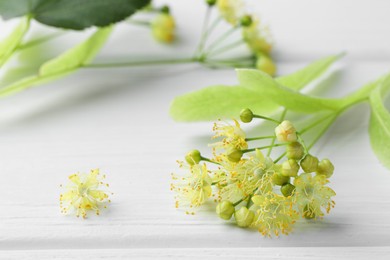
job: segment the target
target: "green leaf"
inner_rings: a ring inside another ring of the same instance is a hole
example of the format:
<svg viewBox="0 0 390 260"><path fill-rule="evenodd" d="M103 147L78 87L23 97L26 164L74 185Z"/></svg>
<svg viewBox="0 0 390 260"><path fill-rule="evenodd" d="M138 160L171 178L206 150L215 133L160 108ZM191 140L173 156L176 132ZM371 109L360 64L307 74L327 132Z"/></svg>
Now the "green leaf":
<svg viewBox="0 0 390 260"><path fill-rule="evenodd" d="M0 0L0 15L5 19L9 19L11 18L23 16L28 14L32 14L35 9L40 5L46 3L44 2L48 2L48 0Z"/></svg>
<svg viewBox="0 0 390 260"><path fill-rule="evenodd" d="M269 100L287 108L287 109L299 112L308 113L313 113L325 110L332 110L336 111L341 109L343 105L343 101L336 99L331 99L319 98L305 95L290 89L281 85L267 74L258 70L252 69L239 69L237 70L239 81L241 86L253 91L263 96L263 99Z"/></svg>
<svg viewBox="0 0 390 260"><path fill-rule="evenodd" d="M172 103L170 109L170 114L172 118L178 121L190 121L213 120L220 118L230 118L237 117L242 109L247 107L256 113L263 114L271 112L278 108L279 106L267 100L260 94L238 86L212 86L181 96L175 98Z"/></svg>
<svg viewBox="0 0 390 260"><path fill-rule="evenodd" d="M0 67L4 64L18 47L20 44L24 36L28 30L30 22L30 18L23 18L22 20L12 33L0 43Z"/></svg>
<svg viewBox="0 0 390 260"><path fill-rule="evenodd" d="M386 108L383 103L383 98L390 89L390 74L379 83L377 88L372 91L370 96L371 114L369 129L370 139L372 148L378 158L386 167L390 169L390 113Z"/></svg>
<svg viewBox="0 0 390 260"><path fill-rule="evenodd" d="M138 10L149 4L150 0L11 0L0 0L0 13L5 19L30 14L34 19L44 24L56 27L78 30L81 30L91 26L96 26L103 27L123 20L133 14Z"/></svg>
<svg viewBox="0 0 390 260"><path fill-rule="evenodd" d="M276 81L282 85L290 88L294 90L300 90L311 82L318 78L326 72L331 65L341 57L344 55L342 54L340 55L333 55L319 60L312 63L300 70L288 75L276 78Z"/></svg>
<svg viewBox="0 0 390 260"><path fill-rule="evenodd" d="M0 89L0 96L4 96L16 92L23 90L32 86L44 83L66 75L78 69L92 60L106 41L112 30L112 27L107 27L96 30L97 31L85 41L79 45L67 51L61 55L45 63L40 67L38 75L24 79L4 88Z"/></svg>

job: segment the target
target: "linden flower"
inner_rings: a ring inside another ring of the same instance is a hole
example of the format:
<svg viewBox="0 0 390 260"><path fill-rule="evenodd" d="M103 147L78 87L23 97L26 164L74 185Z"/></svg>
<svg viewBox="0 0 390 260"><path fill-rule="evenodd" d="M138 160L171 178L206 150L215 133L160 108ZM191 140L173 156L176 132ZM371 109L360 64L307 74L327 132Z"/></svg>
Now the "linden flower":
<svg viewBox="0 0 390 260"><path fill-rule="evenodd" d="M256 212L255 218L252 226L256 227L264 236L270 236L274 233L277 237L281 233L287 235L292 229L293 225L299 217L298 213L293 209L293 205L291 197L285 197L277 194L271 191L263 195L256 195L251 198L254 204L254 208L258 208Z"/></svg>
<svg viewBox="0 0 390 260"><path fill-rule="evenodd" d="M191 209L186 211L186 214L195 214L192 210L193 208L201 206L212 194L212 189L211 185L212 181L211 177L209 176L209 172L205 164L202 165L196 164L188 166L184 166L180 161L179 163L181 168L189 167L190 173L182 177L172 174L172 178L173 182L170 189L176 193L175 198L175 204L176 208L182 207Z"/></svg>
<svg viewBox="0 0 390 260"><path fill-rule="evenodd" d="M295 142L297 139L296 129L295 128L291 122L287 120L285 120L275 128L275 134L279 142Z"/></svg>
<svg viewBox="0 0 390 260"><path fill-rule="evenodd" d="M244 40L252 51L253 52L257 54L259 54L257 53L269 55L272 49L272 42L269 30L267 27L262 27L261 28L260 23L258 18L254 18L252 24L243 28L242 35Z"/></svg>
<svg viewBox="0 0 390 260"><path fill-rule="evenodd" d="M229 23L233 25L237 24L240 17L241 17L243 13L243 9L244 3L240 0L218 0L217 2L217 6L221 16Z"/></svg>
<svg viewBox="0 0 390 260"><path fill-rule="evenodd" d="M330 188L325 186L329 181L327 180L325 175L317 175L313 177L310 172L302 174L294 180L295 190L295 199L297 203L299 209L303 216L307 218L315 218L324 216L322 209L323 207L329 214L330 209L334 207L335 203L331 198L337 194Z"/></svg>
<svg viewBox="0 0 390 260"><path fill-rule="evenodd" d="M175 38L175 30L176 26L175 21L172 15L164 13L161 13L154 19L151 26L152 30L152 34L155 39L160 42L165 43L172 43Z"/></svg>
<svg viewBox="0 0 390 260"><path fill-rule="evenodd" d="M257 150L254 156L252 156L248 159L244 159L237 163L232 163L228 161L222 161L221 164L222 168L226 170L224 184L218 192L219 197L217 198L220 200L238 201L245 198L249 195L253 193L254 190L258 190L258 192L266 192L272 190L271 174L273 163L263 156L260 150ZM220 173L221 169L218 170Z"/></svg>
<svg viewBox="0 0 390 260"><path fill-rule="evenodd" d="M212 147L217 148L229 150L231 148L237 149L240 150L245 149L249 146L248 145L245 139L246 135L244 131L242 130L238 121L234 119L234 125L226 124L228 123L225 124L220 121L218 123L214 123L213 131L216 132L212 139L216 138L223 137L222 141L211 144Z"/></svg>
<svg viewBox="0 0 390 260"><path fill-rule="evenodd" d="M108 199L108 192L101 189L108 186L108 184L102 182L106 175L100 175L99 169L94 169L89 174L79 173L73 174L69 176L70 182L65 186L66 192L60 195L60 202L61 212L65 214L71 211L75 212L77 217L81 216L85 219L88 211L93 210L97 215L101 214L99 208L104 207L106 209L105 202L111 202Z"/></svg>

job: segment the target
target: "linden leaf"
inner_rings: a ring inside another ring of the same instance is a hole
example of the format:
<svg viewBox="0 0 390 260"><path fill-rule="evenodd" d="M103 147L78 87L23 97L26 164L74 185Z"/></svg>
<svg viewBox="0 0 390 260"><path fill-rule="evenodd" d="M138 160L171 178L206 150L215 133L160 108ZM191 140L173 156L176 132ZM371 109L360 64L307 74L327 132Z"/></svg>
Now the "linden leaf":
<svg viewBox="0 0 390 260"><path fill-rule="evenodd" d="M76 70L93 59L106 41L112 30L112 27L105 27L98 30L84 42L74 47L57 57L44 63L40 68L38 75L23 79L0 90L0 96L4 96L16 92L23 90L29 87L47 82L66 75Z"/></svg>
<svg viewBox="0 0 390 260"><path fill-rule="evenodd" d="M150 0L11 0L0 0L0 14L6 19L17 17L24 15L30 15L36 20L44 24L56 27L78 30L81 30L91 26L96 26L103 27L123 20L150 3Z"/></svg>
<svg viewBox="0 0 390 260"><path fill-rule="evenodd" d="M16 49L17 49L21 42L24 36L28 30L30 22L30 18L23 18L22 20L12 33L0 43L0 67L5 63Z"/></svg>
<svg viewBox="0 0 390 260"><path fill-rule="evenodd" d="M228 118L237 117L242 109L247 107L256 113L262 114L272 112L279 106L265 99L261 94L252 91L238 86L212 86L181 96L175 98L172 103L170 109L170 114L172 118L178 121L190 121L213 120L220 118Z"/></svg>
<svg viewBox="0 0 390 260"><path fill-rule="evenodd" d="M276 78L276 81L282 85L290 88L294 90L300 90L311 82L318 78L326 72L331 65L341 57L344 55L333 55L328 57L327 57L314 62L303 68L289 75L283 76Z"/></svg>
<svg viewBox="0 0 390 260"><path fill-rule="evenodd" d="M302 94L281 85L266 73L253 69L238 69L237 72L240 85L261 95L265 100L269 100L287 108L287 109L299 112L308 113L313 113L325 110L332 110L336 111L342 108L343 102L337 99L327 99L314 97Z"/></svg>
<svg viewBox="0 0 390 260"><path fill-rule="evenodd" d="M369 129L370 139L372 148L380 161L388 168L390 168L390 113L386 108L383 102L383 98L390 89L390 74L378 84L377 88L372 91L369 98L371 107L371 115Z"/></svg>

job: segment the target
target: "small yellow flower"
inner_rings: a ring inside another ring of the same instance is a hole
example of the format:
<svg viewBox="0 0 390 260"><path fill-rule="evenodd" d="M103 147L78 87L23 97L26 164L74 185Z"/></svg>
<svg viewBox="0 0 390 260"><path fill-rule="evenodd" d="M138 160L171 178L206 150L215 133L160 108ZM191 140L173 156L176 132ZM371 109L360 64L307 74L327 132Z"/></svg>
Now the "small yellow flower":
<svg viewBox="0 0 390 260"><path fill-rule="evenodd" d="M88 174L78 173L70 175L69 178L70 182L65 186L66 192L60 195L60 202L61 212L65 214L71 211L75 212L77 217L82 216L80 217L86 218L88 211L93 210L98 216L100 213L100 208L102 207L106 208L105 204L111 200L108 200L109 192L102 190L109 185L104 183L105 175L100 175L99 169L94 169Z"/></svg>
<svg viewBox="0 0 390 260"><path fill-rule="evenodd" d="M295 142L297 139L296 129L295 128L291 122L287 120L285 120L275 128L275 134L279 142Z"/></svg>
<svg viewBox="0 0 390 260"><path fill-rule="evenodd" d="M317 175L313 177L310 172L302 174L294 180L295 190L295 199L299 209L303 216L307 218L320 218L325 215L322 210L324 208L328 214L332 207L334 207L335 203L331 198L337 194L333 190L325 185L329 182L325 175Z"/></svg>
<svg viewBox="0 0 390 260"><path fill-rule="evenodd" d="M214 124L213 130L215 134L212 139L223 137L222 141L209 145L218 149L226 149L224 150L236 149L240 150L245 149L249 146L248 145L245 139L247 134L242 130L238 121L234 120L234 125L225 124L220 121Z"/></svg>
<svg viewBox="0 0 390 260"><path fill-rule="evenodd" d="M208 198L212 196L212 189L211 185L212 181L211 177L209 176L209 172L205 164L184 165L180 163L181 168L189 168L190 172L186 175L181 177L172 173L172 179L171 190L176 193L175 198L175 204L176 208L181 207L187 209L185 214L194 214L193 209L200 206L205 203Z"/></svg>
<svg viewBox="0 0 390 260"><path fill-rule="evenodd" d="M298 213L293 209L293 203L291 197L285 197L277 194L272 191L262 195L256 195L251 198L257 209L254 222L253 221L252 226L256 227L264 236L270 236L273 234L277 236L281 233L286 235L291 232L293 225L299 217Z"/></svg>
<svg viewBox="0 0 390 260"><path fill-rule="evenodd" d="M272 49L272 41L270 33L268 28L260 26L260 23L258 18L254 18L252 24L246 27L243 27L242 35L244 40L253 53L258 54L264 54L269 55Z"/></svg>
<svg viewBox="0 0 390 260"><path fill-rule="evenodd" d="M234 26L238 23L239 19L243 14L243 8L244 4L242 0L218 0L217 5L220 14L226 21Z"/></svg>
<svg viewBox="0 0 390 260"><path fill-rule="evenodd" d="M154 19L151 26L153 35L156 40L163 43L170 43L174 41L175 37L175 32L176 26L175 21L172 15L165 13L161 13Z"/></svg>

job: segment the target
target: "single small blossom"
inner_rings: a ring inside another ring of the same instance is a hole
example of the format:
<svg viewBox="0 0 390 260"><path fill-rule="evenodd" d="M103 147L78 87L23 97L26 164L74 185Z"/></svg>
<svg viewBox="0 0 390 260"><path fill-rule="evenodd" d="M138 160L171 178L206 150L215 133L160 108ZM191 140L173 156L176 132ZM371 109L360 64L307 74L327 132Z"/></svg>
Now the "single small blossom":
<svg viewBox="0 0 390 260"><path fill-rule="evenodd" d="M257 208L255 218L252 224L252 226L257 228L264 236L270 236L273 234L277 236L280 234L287 234L291 232L293 225L299 217L298 213L293 208L293 202L291 197L285 197L275 193L272 191L262 195L256 195L251 198L254 204L254 208Z"/></svg>
<svg viewBox="0 0 390 260"><path fill-rule="evenodd" d="M243 14L243 8L244 4L242 0L218 0L217 2L217 6L221 16L229 23L235 26L239 21L239 19Z"/></svg>
<svg viewBox="0 0 390 260"><path fill-rule="evenodd" d="M214 124L213 130L215 134L212 139L223 137L221 141L212 144L209 146L219 149L223 149L227 150L232 149L236 149L240 150L245 149L249 146L248 145L245 139L246 135L242 129L238 121L234 120L234 125L227 124L220 121Z"/></svg>
<svg viewBox="0 0 390 260"><path fill-rule="evenodd" d="M109 185L103 182L105 175L100 175L99 169L94 169L89 174L79 173L73 174L69 176L69 183L65 187L66 191L60 195L60 202L61 212L65 214L69 212L75 212L77 217L82 216L80 217L86 218L88 211L94 211L98 216L100 213L100 208L105 206L106 202L111 202L108 199L110 193L104 190Z"/></svg>
<svg viewBox="0 0 390 260"><path fill-rule="evenodd" d="M175 204L176 208L181 207L187 209L186 212L188 214L194 214L194 208L198 207L205 203L208 198L212 196L212 186L211 188L212 180L210 176L206 164L197 164L186 166L180 162L181 168L188 168L190 172L186 175L182 177L172 174L172 179L171 190L176 193L175 198Z"/></svg>
<svg viewBox="0 0 390 260"><path fill-rule="evenodd" d="M278 141L283 142L295 142L297 139L296 129L295 128L291 122L287 120L285 120L275 128L275 133L278 140Z"/></svg>
<svg viewBox="0 0 390 260"><path fill-rule="evenodd" d="M253 53L258 54L268 55L271 53L272 47L272 39L268 28L260 25L260 22L258 18L253 18L253 20L250 26L244 27L243 28L242 35L244 40Z"/></svg>
<svg viewBox="0 0 390 260"><path fill-rule="evenodd" d="M155 19L153 20L151 25L152 33L153 37L158 41L164 43L170 43L174 41L175 37L175 32L176 26L175 21L173 16L167 13L162 13L158 15L157 15Z"/></svg>
<svg viewBox="0 0 390 260"><path fill-rule="evenodd" d="M324 214L323 210L324 208L327 214L334 207L335 203L331 198L337 194L333 190L325 185L329 182L325 175L317 175L313 177L311 173L305 173L300 175L294 180L295 190L295 199L299 209L303 217L310 218L321 218Z"/></svg>

